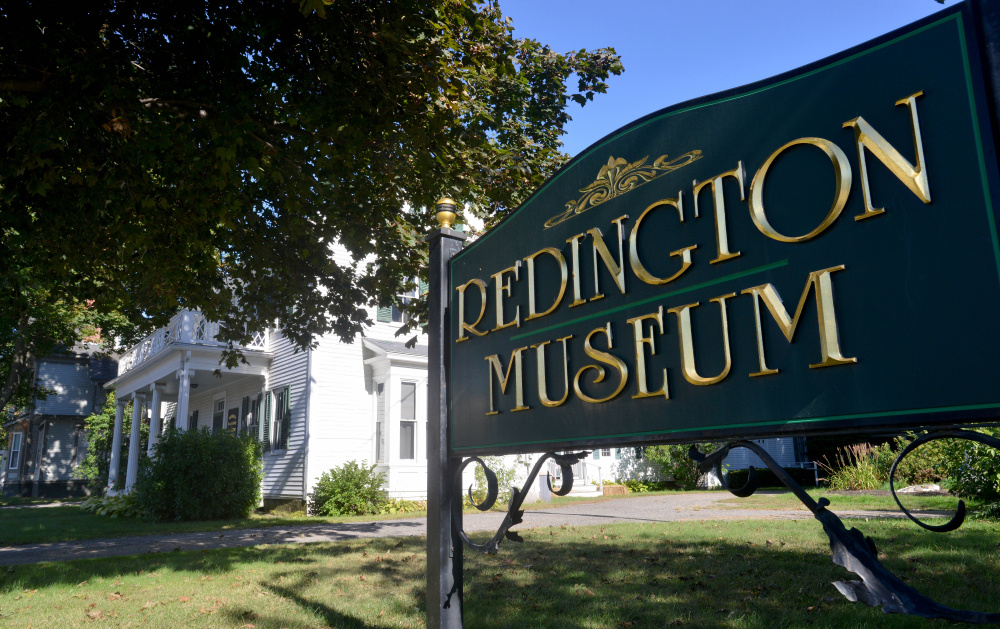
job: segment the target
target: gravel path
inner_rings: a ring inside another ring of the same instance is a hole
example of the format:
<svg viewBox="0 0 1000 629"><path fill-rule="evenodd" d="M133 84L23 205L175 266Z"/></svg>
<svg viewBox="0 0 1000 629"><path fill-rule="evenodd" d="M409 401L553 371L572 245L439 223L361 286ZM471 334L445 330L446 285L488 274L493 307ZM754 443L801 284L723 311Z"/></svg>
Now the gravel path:
<svg viewBox="0 0 1000 629"><path fill-rule="evenodd" d="M186 533L10 546L0 548L0 565L10 565L188 550L212 549L270 544L306 543L376 537L426 536L426 523L424 519L411 518L370 522L307 525L226 531ZM806 510L773 510L720 508L714 503L732 496L725 492L705 492L628 498L554 508L525 511L524 522L512 529L516 531L536 527L570 525L577 526L629 521L658 522L697 520L778 518L787 519L807 519L813 516ZM490 512L464 515L465 530L495 532L505 514ZM898 513L886 512L834 510L841 517L905 517Z"/></svg>

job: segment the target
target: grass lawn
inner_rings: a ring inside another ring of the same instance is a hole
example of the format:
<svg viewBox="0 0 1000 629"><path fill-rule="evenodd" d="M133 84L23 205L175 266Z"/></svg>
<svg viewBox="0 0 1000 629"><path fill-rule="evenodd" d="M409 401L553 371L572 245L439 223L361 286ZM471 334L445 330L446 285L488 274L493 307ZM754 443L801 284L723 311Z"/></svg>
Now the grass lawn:
<svg viewBox="0 0 1000 629"><path fill-rule="evenodd" d="M842 509L851 510L876 510L899 511L898 506L890 494L876 495L853 492L849 493L836 493L827 489L810 487L805 490L815 501L824 496L830 500L830 510L837 512ZM716 503L715 507L720 508L747 509L797 509L806 510L805 506L789 490L768 490L764 489L747 498L731 497ZM897 494L905 507L911 510L955 511L958 503L958 497L947 495L929 495ZM966 500L967 506L972 507L980 504L974 500Z"/></svg>
<svg viewBox="0 0 1000 629"><path fill-rule="evenodd" d="M465 626L479 628L639 628L673 626L754 628L799 627L942 627L941 622L887 614L844 600L829 582L854 576L831 562L827 539L815 521L743 520L523 529L525 544L505 543L496 557L466 554ZM0 568L0 627L70 627L94 624L119 627L351 628L424 626L425 543L422 537L171 553ZM888 566L920 590L951 606L1000 612L1000 532L994 523L971 522L955 533L938 536L901 521L874 521L857 524L879 544Z"/></svg>

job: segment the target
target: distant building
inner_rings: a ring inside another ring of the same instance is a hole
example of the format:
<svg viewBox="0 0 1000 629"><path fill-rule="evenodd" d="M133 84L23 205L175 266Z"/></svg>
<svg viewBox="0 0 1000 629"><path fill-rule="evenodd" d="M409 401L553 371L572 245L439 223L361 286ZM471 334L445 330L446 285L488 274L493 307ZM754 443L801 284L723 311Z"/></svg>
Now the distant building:
<svg viewBox="0 0 1000 629"><path fill-rule="evenodd" d="M86 454L85 418L103 405L106 395L103 385L117 374L117 364L114 359L95 357L93 348L77 346L71 350L36 359L32 374L39 386L51 391L44 399L37 399L27 408L20 411L4 424L7 440L0 476L3 497L59 497L87 495L86 481L78 476L77 469Z"/></svg>

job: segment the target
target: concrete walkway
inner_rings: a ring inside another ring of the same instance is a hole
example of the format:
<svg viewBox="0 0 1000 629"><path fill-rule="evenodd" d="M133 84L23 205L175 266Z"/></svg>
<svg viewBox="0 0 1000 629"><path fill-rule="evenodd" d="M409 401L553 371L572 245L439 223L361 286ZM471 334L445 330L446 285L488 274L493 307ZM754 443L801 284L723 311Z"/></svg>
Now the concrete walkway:
<svg viewBox="0 0 1000 629"><path fill-rule="evenodd" d="M271 544L306 543L376 537L426 536L426 519L411 518L368 522L305 525L227 531L185 533L10 546L0 548L0 565L11 565L189 550L211 549ZM766 518L811 519L813 514L806 510L773 510L724 508L714 503L732 497L731 493L717 492L674 494L620 499L584 504L525 511L524 522L511 530L522 531L533 527L594 525L621 522L663 522L687 520L754 519ZM484 532L481 542L498 528L504 516L501 512L465 514L464 525L467 532ZM850 511L837 509L833 509L840 517L906 517L896 512ZM937 513L922 513L926 517L942 516Z"/></svg>

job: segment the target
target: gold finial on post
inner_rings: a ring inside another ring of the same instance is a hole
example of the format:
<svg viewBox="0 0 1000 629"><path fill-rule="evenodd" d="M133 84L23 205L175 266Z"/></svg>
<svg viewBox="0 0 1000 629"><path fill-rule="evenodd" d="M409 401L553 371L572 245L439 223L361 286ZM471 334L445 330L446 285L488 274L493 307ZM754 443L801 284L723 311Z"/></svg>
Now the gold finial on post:
<svg viewBox="0 0 1000 629"><path fill-rule="evenodd" d="M451 198L445 197L437 201L436 206L436 212L435 217L438 222L440 228L451 229L457 217L455 210L455 202Z"/></svg>

